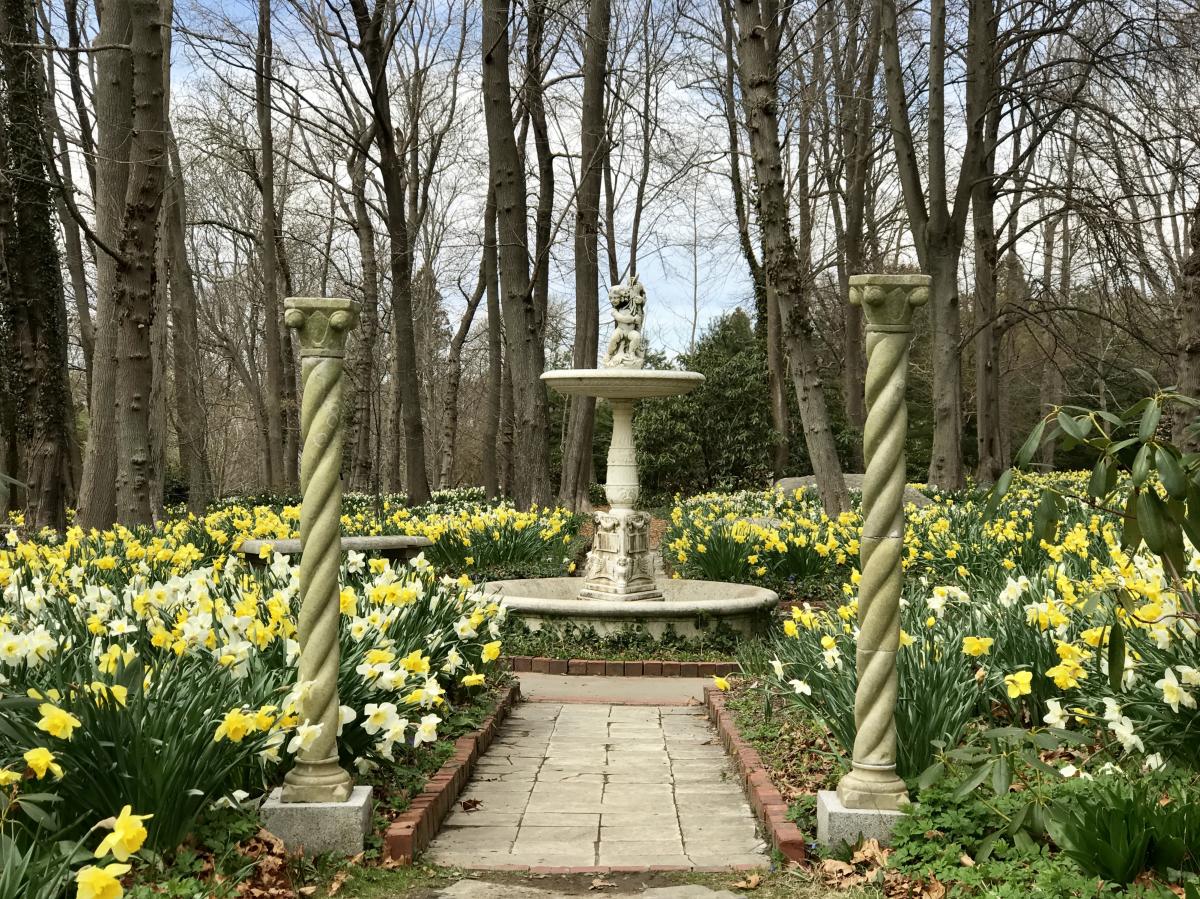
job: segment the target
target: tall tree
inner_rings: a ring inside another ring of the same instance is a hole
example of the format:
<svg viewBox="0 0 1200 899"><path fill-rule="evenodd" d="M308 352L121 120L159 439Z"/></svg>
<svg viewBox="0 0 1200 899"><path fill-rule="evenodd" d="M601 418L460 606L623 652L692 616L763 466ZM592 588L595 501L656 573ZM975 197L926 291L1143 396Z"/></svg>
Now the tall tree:
<svg viewBox="0 0 1200 899"><path fill-rule="evenodd" d="M199 335L196 292L186 239L186 192L182 169L173 135L169 135L170 177L166 200L168 258L176 429L181 466L188 484L188 509L195 514L202 515L213 496L212 477L208 453L208 428L204 403L205 381L200 370Z"/></svg>
<svg viewBox="0 0 1200 899"><path fill-rule="evenodd" d="M94 57L97 74L94 98L97 131L95 145L95 180L96 292L95 339L89 428L79 502L78 521L84 528L105 528L117 519L117 470L119 453L115 409L118 368L116 346L116 295L120 256L115 249L121 236L125 212L133 111L133 75L132 54L125 49L131 45L130 0L118 0L106 5L94 43Z"/></svg>
<svg viewBox="0 0 1200 899"><path fill-rule="evenodd" d="M763 246L762 256L768 288L768 302L772 291L780 310L780 322L806 442L823 505L830 515L849 509L849 495L843 477L819 374L808 301L812 273L804 269L791 229L783 167L778 118L779 99L777 67L788 11L774 0L732 0L736 5L738 70L758 192L757 203Z"/></svg>
<svg viewBox="0 0 1200 899"><path fill-rule="evenodd" d="M590 0L583 54L583 94L580 120L581 166L576 201L576 223L574 241L575 280L575 335L572 363L575 368L592 368L596 366L599 337L599 267L598 244L602 179L606 146L605 137L604 98L609 40L610 0ZM559 494L560 501L573 509L585 509L588 504L588 489L591 482L592 448L595 417L595 398L590 396L572 396L570 402Z"/></svg>
<svg viewBox="0 0 1200 899"><path fill-rule="evenodd" d="M114 393L118 438L116 520L126 524L146 524L152 520L150 422L150 390L155 377L151 346L151 329L155 313L157 270L154 251L165 179L166 149L164 29L170 27L169 19L164 21L159 0L123 0L128 3L131 32L128 51L132 61L129 102L131 106L127 189L122 217L113 305L117 332L115 344L117 367Z"/></svg>
<svg viewBox="0 0 1200 899"><path fill-rule="evenodd" d="M529 264L528 211L524 169L518 149L512 109L509 39L510 6L507 0L484 0L482 36L484 104L491 188L496 196L501 298L505 327L505 339L512 386L514 456L512 493L518 505L547 504L551 497L548 444L549 430L546 389L540 378L545 368L545 316L536 299Z"/></svg>
<svg viewBox="0 0 1200 899"><path fill-rule="evenodd" d="M962 450L962 386L959 351L961 317L958 276L972 185L978 175L983 137L983 111L979 105L981 90L969 88L966 93L967 139L953 197L949 194L947 161L946 90L948 48L946 0L931 0L928 41L927 140L924 182L912 128L914 117L902 66L896 0L879 0L883 59L893 145L916 252L922 269L931 276L930 314L933 325L933 400L934 434L928 481L947 490L961 487L964 481ZM986 28L982 18L990 15L991 0L971 0L969 7L970 29ZM975 53L990 51L973 40L970 46Z"/></svg>
<svg viewBox="0 0 1200 899"><path fill-rule="evenodd" d="M7 400L13 407L12 425L20 453L19 479L24 482L27 526L65 528L65 504L73 494L71 455L73 440L73 404L67 379L67 339L64 289L53 218L54 210L49 180L50 166L43 111L45 99L40 57L37 53L32 5L24 0L4 0L0 5L0 63L5 90L0 115L5 134L0 139L0 167L10 188L0 203L0 313L10 346L6 348Z"/></svg>
<svg viewBox="0 0 1200 899"><path fill-rule="evenodd" d="M286 455L284 407L285 388L284 343L279 287L280 281L276 215L276 184L272 102L274 70L271 0L259 0L254 78L255 84L255 107L260 143L257 178L262 204L260 246L264 319L264 343L266 378L265 402L267 418L267 440L264 448L269 485L275 491L289 486Z"/></svg>

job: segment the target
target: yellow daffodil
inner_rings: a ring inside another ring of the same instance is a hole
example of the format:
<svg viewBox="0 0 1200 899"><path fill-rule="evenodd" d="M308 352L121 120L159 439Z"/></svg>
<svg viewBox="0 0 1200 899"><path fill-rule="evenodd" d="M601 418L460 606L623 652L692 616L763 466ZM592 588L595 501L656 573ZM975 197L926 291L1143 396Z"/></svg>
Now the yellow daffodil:
<svg viewBox="0 0 1200 899"><path fill-rule="evenodd" d="M962 642L962 652L966 655L973 657L977 657L988 655L995 639L990 637L965 636Z"/></svg>
<svg viewBox="0 0 1200 899"><path fill-rule="evenodd" d="M80 727L81 721L69 713L49 703L41 703L38 708L41 717L37 724L38 728L59 739L70 740L76 728Z"/></svg>
<svg viewBox="0 0 1200 899"><path fill-rule="evenodd" d="M89 866L82 868L76 873L77 899L120 899L125 893L119 879L129 872L131 866L124 864L110 864L103 867Z"/></svg>
<svg viewBox="0 0 1200 899"><path fill-rule="evenodd" d="M1017 698L1021 696L1029 695L1032 691L1031 687L1032 681L1032 672L1028 671L1020 671L1005 676L1004 681L1009 698Z"/></svg>
<svg viewBox="0 0 1200 899"><path fill-rule="evenodd" d="M56 779L61 779L63 775L63 769L55 760L54 753L43 747L36 747L25 752L23 758L29 768L39 780L44 779L49 772Z"/></svg>
<svg viewBox="0 0 1200 899"><path fill-rule="evenodd" d="M141 848L148 835L144 822L154 816L149 814L143 815L133 815L131 806L125 805L115 819L109 819L111 829L94 852L95 858L102 858L110 852L118 862L124 862Z"/></svg>

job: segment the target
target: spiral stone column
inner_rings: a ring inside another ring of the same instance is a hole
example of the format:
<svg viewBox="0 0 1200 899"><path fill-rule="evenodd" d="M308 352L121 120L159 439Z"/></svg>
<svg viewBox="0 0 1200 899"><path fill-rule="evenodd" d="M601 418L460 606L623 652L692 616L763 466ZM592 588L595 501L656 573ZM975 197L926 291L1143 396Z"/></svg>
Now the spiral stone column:
<svg viewBox="0 0 1200 899"><path fill-rule="evenodd" d="M340 527L342 496L340 472L343 452L342 414L344 362L346 334L358 321L354 304L349 299L289 298L285 302L285 323L298 332L302 370L301 437L302 441L301 474L302 497L300 531L301 544L298 682L308 682L312 687L300 704L300 720L321 726L320 734L310 747L299 752L293 769L286 775L281 797L284 803L346 802L354 786L350 774L339 766L336 735L339 722L337 682L339 666L339 578L341 555Z"/></svg>
<svg viewBox="0 0 1200 899"><path fill-rule="evenodd" d="M837 795L845 809L896 810L908 800L905 784L896 773L896 737L895 708L898 694L897 661L904 529L905 445L907 430L906 380L914 308L927 302L930 279L924 275L858 275L850 278L850 303L863 306L866 320L866 420L864 432L865 473L862 502L861 579L859 586L859 633L856 659L858 679L855 700L856 733L852 769L838 783Z"/></svg>

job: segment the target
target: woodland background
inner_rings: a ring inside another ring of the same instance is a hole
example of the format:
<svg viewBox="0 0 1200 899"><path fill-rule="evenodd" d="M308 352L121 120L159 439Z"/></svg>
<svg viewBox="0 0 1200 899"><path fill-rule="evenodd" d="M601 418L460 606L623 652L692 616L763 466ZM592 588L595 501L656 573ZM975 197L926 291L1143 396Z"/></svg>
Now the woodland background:
<svg viewBox="0 0 1200 899"><path fill-rule="evenodd" d="M348 296L362 305L348 353L346 485L357 492L402 492L418 503L434 488L475 483L518 502L584 507L603 470L608 410L548 394L537 378L546 368L594 366L607 329L606 288L638 273L646 283L656 366L684 365L709 376L694 396L643 404L638 429L648 493L757 485L779 475L816 471L827 510L847 505L841 470L860 470L864 359L861 312L845 303L851 273L924 270L934 278L932 302L919 316L910 389L910 476L947 489L997 476L1033 422L1055 404L1121 405L1147 391L1146 377L1200 397L1200 18L1195 0L918 0L224 0L0 0L0 453L10 508L26 510L26 524L62 526L71 508L83 526L148 523L177 501L198 512L220 494L297 491L298 355L280 314L287 295ZM1047 443L1039 462L1070 464Z"/></svg>

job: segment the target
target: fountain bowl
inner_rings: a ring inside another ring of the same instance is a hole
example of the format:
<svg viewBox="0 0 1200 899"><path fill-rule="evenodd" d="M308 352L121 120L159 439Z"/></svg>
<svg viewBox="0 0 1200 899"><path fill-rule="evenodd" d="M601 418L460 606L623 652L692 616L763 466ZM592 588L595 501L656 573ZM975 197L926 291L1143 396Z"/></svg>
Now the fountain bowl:
<svg viewBox="0 0 1200 899"><path fill-rule="evenodd" d="M627 368L603 368L599 369L564 369L545 372L540 378L551 387L561 394L591 396L612 400L663 397L689 393L703 383L705 377L697 372Z"/></svg>
<svg viewBox="0 0 1200 899"><path fill-rule="evenodd" d="M697 637L711 628L722 626L748 636L763 632L769 624L772 612L779 605L776 592L750 585L685 579L657 579L654 586L663 594L661 599L638 601L580 598L579 593L585 582L578 576L497 581L484 585L487 592L502 597L508 610L535 631L547 624L568 625L594 629L598 635L616 634L633 625L658 639L671 630L683 637Z"/></svg>

